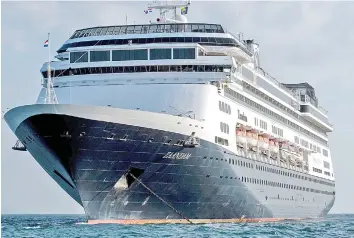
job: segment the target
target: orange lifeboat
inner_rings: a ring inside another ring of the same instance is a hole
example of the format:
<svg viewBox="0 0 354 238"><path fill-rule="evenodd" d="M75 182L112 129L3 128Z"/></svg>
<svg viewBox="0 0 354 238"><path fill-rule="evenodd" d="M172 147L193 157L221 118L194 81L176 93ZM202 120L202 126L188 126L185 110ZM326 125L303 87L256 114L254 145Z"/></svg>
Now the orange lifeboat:
<svg viewBox="0 0 354 238"><path fill-rule="evenodd" d="M244 144L248 143L247 142L246 135L245 130L244 132L241 128L237 128L236 131L237 143Z"/></svg>
<svg viewBox="0 0 354 238"><path fill-rule="evenodd" d="M279 150L279 146L277 141L274 139L270 139L269 142L269 148L271 153L277 154Z"/></svg>

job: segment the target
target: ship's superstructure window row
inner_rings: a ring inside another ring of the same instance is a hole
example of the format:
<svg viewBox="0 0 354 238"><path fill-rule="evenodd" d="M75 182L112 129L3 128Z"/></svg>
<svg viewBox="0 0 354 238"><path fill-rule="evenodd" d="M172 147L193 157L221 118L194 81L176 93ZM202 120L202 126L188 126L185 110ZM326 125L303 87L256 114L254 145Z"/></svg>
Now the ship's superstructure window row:
<svg viewBox="0 0 354 238"><path fill-rule="evenodd" d="M265 129L263 130L267 130L267 122L263 121L264 120L260 120L260 128Z"/></svg>
<svg viewBox="0 0 354 238"><path fill-rule="evenodd" d="M293 171L285 171L281 169L276 168L272 168L264 165L257 165L256 163L255 167L252 163L243 161L242 160L234 159L229 158L229 164L232 164L236 166L246 167L247 168L259 170L265 172L272 173L296 179L303 180L313 183L316 183L324 185L331 187L335 187L335 184L332 182L327 182L330 180L326 179L325 178L326 181L316 178L307 177L310 175L306 174L300 174ZM313 189L307 187L307 191L313 191ZM326 173L327 176L330 176L330 173ZM204 157L205 160L208 157ZM214 158L217 160L218 160L218 158ZM211 156L210 159L213 159ZM316 168L312 168L315 169L316 171Z"/></svg>
<svg viewBox="0 0 354 238"><path fill-rule="evenodd" d="M230 105L224 102L220 101L219 102L219 110L228 114L231 114L231 109Z"/></svg>
<svg viewBox="0 0 354 238"><path fill-rule="evenodd" d="M173 51L173 59L195 59L195 48L174 48Z"/></svg>
<svg viewBox="0 0 354 238"><path fill-rule="evenodd" d="M51 70L51 77L57 77L77 75L99 74L120 73L130 73L153 72L223 72L224 69L230 69L231 65L158 65L160 66L154 65L153 66L147 65L143 65L139 66L123 66L101 67L94 67L74 68L59 70ZM226 110L225 108L225 112L229 114L231 113L231 109L229 105ZM47 78L47 71L43 71L42 74L44 78Z"/></svg>
<svg viewBox="0 0 354 238"><path fill-rule="evenodd" d="M171 48L163 48L159 49L150 49L150 60L155 60L168 59L172 59L172 55Z"/></svg>
<svg viewBox="0 0 354 238"><path fill-rule="evenodd" d="M112 50L112 61L124 61L141 60L148 60L148 49L136 49L134 50Z"/></svg>
<svg viewBox="0 0 354 238"><path fill-rule="evenodd" d="M86 51L82 51L84 52L71 52L70 55L70 63L77 63L88 62L88 52Z"/></svg>
<svg viewBox="0 0 354 238"><path fill-rule="evenodd" d="M215 136L215 143L222 145L228 146L229 145L228 140L220 137Z"/></svg>
<svg viewBox="0 0 354 238"><path fill-rule="evenodd" d="M172 59L172 53L171 48L159 48L157 49L145 49L123 50L112 50L112 57L112 61L124 61L145 60L149 60L148 51L150 51L150 60ZM195 48L173 48L173 59L195 59ZM97 51L89 51L90 57L90 62L111 61L110 55L111 51L109 50L101 50ZM70 63L78 63L89 62L87 56L88 52L84 51L85 52L70 52Z"/></svg>
<svg viewBox="0 0 354 238"><path fill-rule="evenodd" d="M119 39L101 40L83 41L64 44L57 52L58 53L64 52L69 48L97 46L97 47L105 45L118 45L139 44L144 45L142 44L161 43L197 43L201 45L229 46L237 47L240 44L236 40L232 38L212 37L160 37L158 38L146 38L124 39Z"/></svg>
<svg viewBox="0 0 354 238"><path fill-rule="evenodd" d="M264 121L255 117L254 119L255 125L256 126L261 128L262 129L267 130L267 122Z"/></svg>
<svg viewBox="0 0 354 238"><path fill-rule="evenodd" d="M282 123L286 124L299 131L308 135L312 137L322 144L327 145L327 141L296 124L279 115L271 110L257 103L229 88L225 88L225 96L226 96L233 100L238 101L244 102L249 105L250 105L255 109L259 111L264 114L271 116L271 117L276 119Z"/></svg>
<svg viewBox="0 0 354 238"><path fill-rule="evenodd" d="M313 129L317 132L322 134L323 135L327 136L323 130L317 126L305 119L300 116L292 108L284 106L284 105L278 102L278 101L267 95L262 92L249 84L243 80L242 84L244 88L251 92L255 95L263 100L267 103L273 106L274 105L278 108L285 112L289 115L293 117L295 119L300 121L300 122L305 124ZM257 82L259 81L258 79Z"/></svg>
<svg viewBox="0 0 354 238"><path fill-rule="evenodd" d="M229 125L225 123L221 122L220 123L220 128L221 132L228 134L229 134Z"/></svg>
<svg viewBox="0 0 354 238"><path fill-rule="evenodd" d="M178 24L175 23L171 24L155 24L143 25L115 26L99 27L83 29L75 31L73 35L69 38L71 39L94 36L111 35L134 34L164 33L187 32L191 32L198 33L196 32L209 33L224 33L222 26L217 24L204 24L190 23L186 23Z"/></svg>
<svg viewBox="0 0 354 238"><path fill-rule="evenodd" d="M272 133L273 133L282 137L284 136L283 131L284 130L272 125Z"/></svg>
<svg viewBox="0 0 354 238"><path fill-rule="evenodd" d="M110 61L110 51L108 50L102 50L98 51L90 51L90 62L97 62L106 61Z"/></svg>

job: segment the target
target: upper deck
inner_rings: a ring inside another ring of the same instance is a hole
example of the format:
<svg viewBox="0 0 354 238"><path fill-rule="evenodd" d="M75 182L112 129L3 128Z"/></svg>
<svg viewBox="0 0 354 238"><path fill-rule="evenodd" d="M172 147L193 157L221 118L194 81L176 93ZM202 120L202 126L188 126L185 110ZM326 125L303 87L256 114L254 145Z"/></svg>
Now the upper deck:
<svg viewBox="0 0 354 238"><path fill-rule="evenodd" d="M109 26L88 28L77 30L74 33L70 38L71 39L87 37L94 36L121 35L130 34L141 34L164 33L173 33L182 32L186 33L190 32L197 33L225 33L225 31L221 25L219 24L192 23L171 23L169 24L153 24L127 25Z"/></svg>

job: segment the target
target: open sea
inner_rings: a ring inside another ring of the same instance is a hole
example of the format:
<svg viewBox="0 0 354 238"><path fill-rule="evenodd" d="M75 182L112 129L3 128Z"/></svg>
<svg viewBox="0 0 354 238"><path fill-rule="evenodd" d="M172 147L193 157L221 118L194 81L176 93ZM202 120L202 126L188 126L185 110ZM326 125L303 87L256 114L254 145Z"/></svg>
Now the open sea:
<svg viewBox="0 0 354 238"><path fill-rule="evenodd" d="M323 238L327 237L336 238L354 238L354 215L329 215L325 218L299 221L290 221L266 223L209 224L197 225L183 225L179 224L175 225L168 224L164 225L124 225L110 224L88 225L83 215L2 215L2 220L1 229L2 237L65 237L75 238L84 237L140 237L210 237L214 238L223 237L252 237L256 238L267 237L277 238L290 237L312 238L319 237Z"/></svg>

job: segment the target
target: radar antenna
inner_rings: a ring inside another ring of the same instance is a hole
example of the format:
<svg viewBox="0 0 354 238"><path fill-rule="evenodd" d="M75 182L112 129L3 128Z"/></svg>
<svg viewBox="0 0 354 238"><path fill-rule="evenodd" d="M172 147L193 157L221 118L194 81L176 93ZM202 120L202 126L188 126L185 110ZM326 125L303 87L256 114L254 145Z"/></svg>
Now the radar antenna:
<svg viewBox="0 0 354 238"><path fill-rule="evenodd" d="M191 0L170 0L160 1L156 0L152 3L148 4L148 7L153 9L158 9L160 13L160 18L156 20L159 22L161 21L165 22L178 23L181 21L177 18L177 8L181 8L181 14L183 15L187 14L188 10L189 5L190 7ZM172 18L167 18L167 13L172 11L174 13L173 14Z"/></svg>

